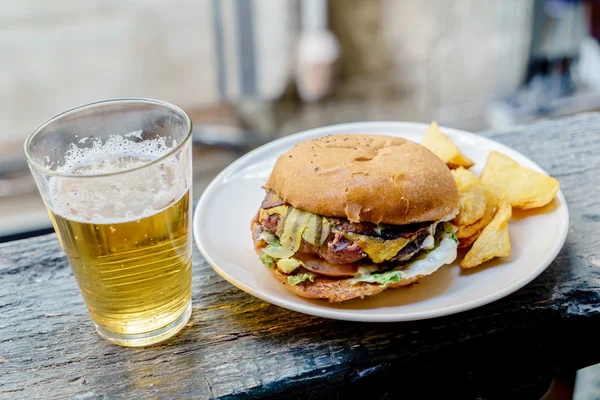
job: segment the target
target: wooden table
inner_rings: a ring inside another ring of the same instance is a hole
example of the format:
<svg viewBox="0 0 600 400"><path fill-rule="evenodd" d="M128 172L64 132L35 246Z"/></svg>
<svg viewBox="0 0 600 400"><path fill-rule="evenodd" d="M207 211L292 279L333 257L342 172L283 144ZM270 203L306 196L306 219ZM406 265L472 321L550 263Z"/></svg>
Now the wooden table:
<svg viewBox="0 0 600 400"><path fill-rule="evenodd" d="M530 284L510 296L483 307L447 317L413 322L378 324L340 322L299 314L269 304L248 295L221 279L195 251L193 263L193 315L190 323L180 334L166 343L143 349L120 348L104 341L94 331L70 269L54 234L0 245L0 397L15 398L164 398L181 397L212 398L229 397L334 398L361 397L371 398L420 397L444 398L453 393L462 398L539 398L547 388L551 378L600 361L600 197L600 114L588 114L501 131L481 133L524 153L560 180L570 211L571 224L566 244L552 265Z"/></svg>

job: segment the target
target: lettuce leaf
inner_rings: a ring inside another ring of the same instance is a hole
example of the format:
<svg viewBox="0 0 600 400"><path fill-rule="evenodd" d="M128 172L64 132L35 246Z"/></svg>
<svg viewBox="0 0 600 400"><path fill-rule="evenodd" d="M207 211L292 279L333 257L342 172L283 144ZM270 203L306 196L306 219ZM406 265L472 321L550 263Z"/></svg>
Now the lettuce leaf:
<svg viewBox="0 0 600 400"><path fill-rule="evenodd" d="M447 233L455 233L458 229L456 226L449 222L444 222L443 225L443 230Z"/></svg>
<svg viewBox="0 0 600 400"><path fill-rule="evenodd" d="M314 282L315 274L309 273L302 273L293 276L289 276L288 278L288 282L293 286L305 281L308 279L310 282Z"/></svg>
<svg viewBox="0 0 600 400"><path fill-rule="evenodd" d="M264 257L268 256L272 259L288 258L295 254L290 250L282 247L276 235L269 231L265 230L259 234L258 239L263 240L269 244L262 250L261 261ZM267 264L263 260L263 263Z"/></svg>
<svg viewBox="0 0 600 400"><path fill-rule="evenodd" d="M452 263L456 259L457 253L457 241L454 234L442 230L436 234L436 246L432 250L422 252L402 266L402 270L393 270L380 273L372 273L366 268L359 269L361 275L351 280L353 284L361 282L378 283L385 285L392 283L422 275L430 275L444 265Z"/></svg>
<svg viewBox="0 0 600 400"><path fill-rule="evenodd" d="M264 240L268 244L274 246L280 246L280 242L275 234L267 230L263 230L259 235L258 238L260 240Z"/></svg>
<svg viewBox="0 0 600 400"><path fill-rule="evenodd" d="M455 234L456 233L453 233L449 234L449 237L453 240L454 240L456 244L459 244L459 241Z"/></svg>
<svg viewBox="0 0 600 400"><path fill-rule="evenodd" d="M369 275L362 276L353 280L352 283L362 282L371 283L378 283L382 285L382 286L386 286L390 283L394 283L399 282L402 278L402 272L398 270L392 270L386 272Z"/></svg>
<svg viewBox="0 0 600 400"><path fill-rule="evenodd" d="M263 251L261 254L260 259L263 264L270 268L273 268L275 261L275 259L267 254Z"/></svg>
<svg viewBox="0 0 600 400"><path fill-rule="evenodd" d="M444 222L443 228L445 233L459 245L459 241L455 234L455 233L458 229L456 226L448 222Z"/></svg>

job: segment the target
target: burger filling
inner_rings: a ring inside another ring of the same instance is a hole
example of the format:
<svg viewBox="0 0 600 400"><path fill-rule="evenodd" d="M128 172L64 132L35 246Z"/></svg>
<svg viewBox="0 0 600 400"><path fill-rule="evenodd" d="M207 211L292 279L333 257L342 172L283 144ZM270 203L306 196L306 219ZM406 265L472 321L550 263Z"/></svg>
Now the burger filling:
<svg viewBox="0 0 600 400"><path fill-rule="evenodd" d="M307 281L313 281L317 275L342 278L352 278L351 283L366 282L386 285L414 275L428 275L427 269L436 268L455 259L458 241L454 234L456 228L448 222L428 222L405 225L378 225L366 222L354 224L343 218L328 218L297 209L287 204L273 192L269 191L262 204L253 234L262 248L261 261L270 268L277 268L282 272L289 275L288 280L290 284L295 285Z"/></svg>

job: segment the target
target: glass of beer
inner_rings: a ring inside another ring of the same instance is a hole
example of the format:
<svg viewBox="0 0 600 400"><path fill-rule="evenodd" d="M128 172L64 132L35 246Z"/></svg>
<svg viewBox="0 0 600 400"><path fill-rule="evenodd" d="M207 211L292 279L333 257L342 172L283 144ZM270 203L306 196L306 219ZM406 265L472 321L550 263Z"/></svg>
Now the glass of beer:
<svg viewBox="0 0 600 400"><path fill-rule="evenodd" d="M191 120L180 108L164 102L146 99L114 99L81 106L58 115L40 125L25 142L26 157L63 249L67 257L96 329L100 336L113 343L125 346L145 346L162 341L176 334L189 320L191 313L191 186L192 182L191 139Z"/></svg>

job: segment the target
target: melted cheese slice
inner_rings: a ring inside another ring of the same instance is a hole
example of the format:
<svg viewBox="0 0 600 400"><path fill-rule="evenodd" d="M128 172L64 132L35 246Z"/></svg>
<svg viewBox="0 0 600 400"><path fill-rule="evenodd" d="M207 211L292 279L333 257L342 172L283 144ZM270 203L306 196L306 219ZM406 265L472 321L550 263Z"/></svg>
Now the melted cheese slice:
<svg viewBox="0 0 600 400"><path fill-rule="evenodd" d="M260 209L260 219L261 221L265 219L269 216L274 214L278 214L282 216L284 218L287 213L288 209L288 205L282 205L280 206L279 206L267 209Z"/></svg>
<svg viewBox="0 0 600 400"><path fill-rule="evenodd" d="M407 239L401 238L386 240L350 232L345 232L341 234L348 239L354 241L371 259L375 263L380 263L391 259L403 248L411 241Z"/></svg>
<svg viewBox="0 0 600 400"><path fill-rule="evenodd" d="M358 244L358 245L371 259L375 263L381 263L391 259L411 241L410 239L399 238L390 240L386 240L350 232L339 232L346 238ZM260 218L263 220L274 214L278 214L284 217L287 215L289 205L282 205L267 209L260 209ZM309 214L311 213L303 212Z"/></svg>

